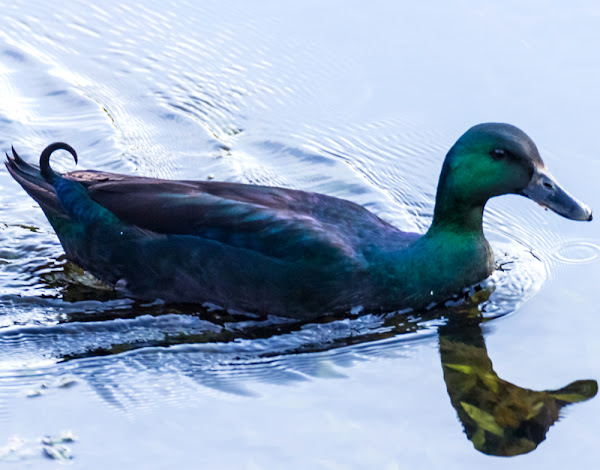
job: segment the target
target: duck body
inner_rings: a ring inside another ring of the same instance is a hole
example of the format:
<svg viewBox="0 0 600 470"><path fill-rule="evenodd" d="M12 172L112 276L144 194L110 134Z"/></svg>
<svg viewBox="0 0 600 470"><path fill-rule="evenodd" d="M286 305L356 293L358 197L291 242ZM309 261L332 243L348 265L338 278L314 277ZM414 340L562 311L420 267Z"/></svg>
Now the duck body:
<svg viewBox="0 0 600 470"><path fill-rule="evenodd" d="M50 145L42 154L39 168L27 163L14 152L6 164L12 176L39 203L56 232L69 259L126 295L147 300L160 299L169 302L213 303L223 308L308 319L361 306L364 311L390 311L407 308L421 309L433 302L441 301L490 275L494 268L493 254L482 230L483 207L489 197L511 191L501 186L489 192L490 182L481 190L471 181L474 196L456 191L456 166L466 166L464 152L458 146L460 139L447 156L440 180L433 223L425 235L403 232L355 203L325 195L281 188L212 181L172 181L94 171L77 171L62 175L54 174L49 165L50 153L63 148L77 156L70 146L60 143ZM591 211L570 196L572 218L591 219ZM525 187L534 179L535 172L527 167L512 184Z"/></svg>

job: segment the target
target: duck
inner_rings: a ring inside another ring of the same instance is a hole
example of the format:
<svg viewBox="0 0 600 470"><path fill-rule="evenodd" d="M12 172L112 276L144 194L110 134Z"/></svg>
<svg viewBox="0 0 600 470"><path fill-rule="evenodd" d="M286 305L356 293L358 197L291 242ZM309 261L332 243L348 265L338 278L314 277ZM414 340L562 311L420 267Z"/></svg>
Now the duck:
<svg viewBox="0 0 600 470"><path fill-rule="evenodd" d="M50 167L50 156L59 149L69 152L77 163L77 152L65 142L51 143L41 152L39 167L25 162L13 148L5 163L9 173L42 208L58 237L68 259L125 296L140 300L213 305L226 310L307 320L338 313L394 312L406 309L420 310L441 302L486 279L495 269L494 255L481 226L486 201L505 194L520 194L571 220L592 221L592 209L564 190L546 167L534 142L519 128L505 123L482 123L468 129L448 151L439 176L433 218L429 229L423 234L402 231L356 203L323 194L285 188L216 181L168 180L82 169L60 175Z"/></svg>

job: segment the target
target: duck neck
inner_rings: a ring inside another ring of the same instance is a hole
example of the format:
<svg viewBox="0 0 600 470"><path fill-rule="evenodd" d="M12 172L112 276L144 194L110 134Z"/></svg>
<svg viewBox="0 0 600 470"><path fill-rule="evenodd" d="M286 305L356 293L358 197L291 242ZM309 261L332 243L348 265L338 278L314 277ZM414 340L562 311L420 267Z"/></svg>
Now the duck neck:
<svg viewBox="0 0 600 470"><path fill-rule="evenodd" d="M483 231L482 222L485 203L481 204L472 204L460 198L449 196L443 193L438 192L433 219L429 232L434 233L440 231L450 231L456 233L462 233L470 235L483 235Z"/></svg>
<svg viewBox="0 0 600 470"><path fill-rule="evenodd" d="M447 157L444 163L438 184L433 221L429 232L444 231L450 231L458 234L483 235L482 221L484 208L488 198L473 191L465 191L465 185L455 181L451 169L451 158Z"/></svg>

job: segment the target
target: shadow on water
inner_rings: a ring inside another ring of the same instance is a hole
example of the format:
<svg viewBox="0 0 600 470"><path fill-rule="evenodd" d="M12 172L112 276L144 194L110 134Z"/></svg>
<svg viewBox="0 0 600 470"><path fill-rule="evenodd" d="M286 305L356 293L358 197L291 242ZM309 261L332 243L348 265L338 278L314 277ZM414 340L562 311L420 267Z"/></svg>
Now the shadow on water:
<svg viewBox="0 0 600 470"><path fill-rule="evenodd" d="M66 309L56 324L11 333L7 331L0 335L0 343L26 343L32 349L45 348L59 361L41 376L56 375L66 377L57 386L73 377L88 383L103 400L121 409L138 406L146 400L145 394L152 393L135 384L135 377L149 373L163 382L189 380L198 385L230 394L245 396L256 395L243 384L250 380L290 385L308 379L344 376L327 364L347 366L359 360L382 354L389 348L397 351L418 339L438 335L440 356L448 395L468 438L477 450L488 455L513 456L531 452L544 440L549 429L559 418L562 407L591 399L597 394L598 386L596 380L578 380L556 390L533 391L505 381L496 374L488 355L481 326L489 320L481 314L494 291L493 286L472 289L459 298L424 312L323 318L320 322L303 323L275 317L263 318L233 313L211 308L186 305L142 304L114 297L113 293L90 283L84 284L72 281L82 277L76 268L67 264L49 281L62 285L63 300L71 301L73 306L103 305L105 309ZM110 308L117 301L119 308Z"/></svg>

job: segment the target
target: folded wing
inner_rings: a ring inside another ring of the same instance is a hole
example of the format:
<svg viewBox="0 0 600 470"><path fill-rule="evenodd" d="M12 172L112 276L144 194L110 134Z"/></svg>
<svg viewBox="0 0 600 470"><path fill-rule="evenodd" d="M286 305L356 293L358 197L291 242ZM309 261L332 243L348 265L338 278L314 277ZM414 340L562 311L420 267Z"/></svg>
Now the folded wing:
<svg viewBox="0 0 600 470"><path fill-rule="evenodd" d="M173 181L121 175L92 171L79 171L65 175L70 179L77 181L85 185L92 199L112 212L123 221L158 233L196 236L214 240L221 243L258 252L268 256L287 261L312 261L320 263L341 261L362 263L362 256L353 244L352 231L344 230L348 213L319 207L343 204L372 216L360 206L331 197L287 189L218 182Z"/></svg>

